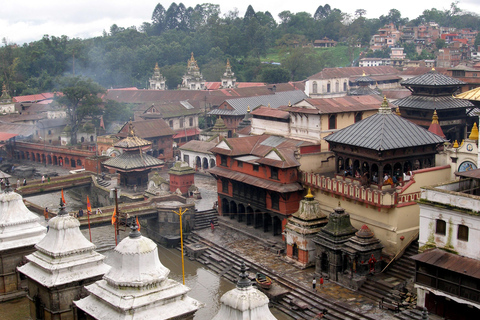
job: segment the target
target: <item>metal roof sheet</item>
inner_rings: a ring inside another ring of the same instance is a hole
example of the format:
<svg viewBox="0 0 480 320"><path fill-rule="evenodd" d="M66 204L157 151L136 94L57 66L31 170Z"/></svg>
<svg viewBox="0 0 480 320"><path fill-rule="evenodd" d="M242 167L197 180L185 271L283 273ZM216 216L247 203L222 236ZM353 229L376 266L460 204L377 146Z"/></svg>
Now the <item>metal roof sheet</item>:
<svg viewBox="0 0 480 320"><path fill-rule="evenodd" d="M389 150L426 145L444 143L444 139L409 121L393 113L377 113L350 126L340 130L324 138L328 142L343 144L376 150Z"/></svg>
<svg viewBox="0 0 480 320"><path fill-rule="evenodd" d="M464 92L455 96L456 99L470 100L475 101L480 101L480 87L477 87L477 88Z"/></svg>
<svg viewBox="0 0 480 320"><path fill-rule="evenodd" d="M151 156L140 151L138 152L125 152L120 155L116 157L111 158L101 163L106 166L114 168L119 170L126 171L138 169L151 168L159 167L164 165L164 161Z"/></svg>
<svg viewBox="0 0 480 320"><path fill-rule="evenodd" d="M439 110L446 109L465 108L474 106L471 102L467 100L457 99L452 96L428 96L413 95L394 101L393 104L402 108L423 109L433 110L435 109Z"/></svg>
<svg viewBox="0 0 480 320"><path fill-rule="evenodd" d="M445 75L438 72L433 70L422 75L401 81L401 85L406 86L458 86L463 85L466 83L459 80Z"/></svg>

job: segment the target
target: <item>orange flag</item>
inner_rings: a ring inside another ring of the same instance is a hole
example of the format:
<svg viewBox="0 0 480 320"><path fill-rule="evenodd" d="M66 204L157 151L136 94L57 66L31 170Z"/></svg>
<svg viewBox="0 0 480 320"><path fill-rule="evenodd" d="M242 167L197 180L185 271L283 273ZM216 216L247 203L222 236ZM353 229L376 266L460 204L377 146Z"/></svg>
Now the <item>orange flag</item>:
<svg viewBox="0 0 480 320"><path fill-rule="evenodd" d="M141 226L138 219L138 215L136 218L136 222L138 226L138 231L142 230L141 229Z"/></svg>
<svg viewBox="0 0 480 320"><path fill-rule="evenodd" d="M116 208L114 208L114 209L111 220L112 225L115 225L116 221Z"/></svg>
<svg viewBox="0 0 480 320"><path fill-rule="evenodd" d="M66 201L65 201L63 189L61 191L61 196L63 204L66 204Z"/></svg>
<svg viewBox="0 0 480 320"><path fill-rule="evenodd" d="M91 206L90 201L88 195L87 196L87 209L88 213L86 214L91 213Z"/></svg>

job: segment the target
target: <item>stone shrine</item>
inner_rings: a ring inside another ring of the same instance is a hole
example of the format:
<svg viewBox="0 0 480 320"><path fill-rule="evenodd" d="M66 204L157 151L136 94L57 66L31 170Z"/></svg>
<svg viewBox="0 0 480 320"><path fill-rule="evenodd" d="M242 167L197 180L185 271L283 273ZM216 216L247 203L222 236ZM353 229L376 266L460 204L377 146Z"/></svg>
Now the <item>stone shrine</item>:
<svg viewBox="0 0 480 320"><path fill-rule="evenodd" d="M172 168L168 171L170 182L170 191L173 193L179 189L182 195L187 195L190 187L194 184L194 177L195 171L193 168L189 167L188 163L181 161L177 161Z"/></svg>
<svg viewBox="0 0 480 320"><path fill-rule="evenodd" d="M309 187L308 193L303 200L300 201L300 205L298 211L293 214L288 220L285 228L287 251L286 255L287 259L292 259L296 262L295 265L304 268L308 267L315 264L315 245L312 240L322 227L326 225L328 221L327 216L321 212L319 201L315 200Z"/></svg>
<svg viewBox="0 0 480 320"><path fill-rule="evenodd" d="M44 238L47 229L38 222L44 218L41 218L26 207L21 196L11 190L7 179L7 186L4 192L0 193L0 301L4 301L24 296L27 292L22 288L20 276L17 271L17 267L23 264L25 256L35 251L34 245ZM0 172L6 176L10 176Z"/></svg>
<svg viewBox="0 0 480 320"><path fill-rule="evenodd" d="M78 308L78 319L192 319L196 311L203 306L200 302L186 295L191 290L184 285L168 278L170 270L163 266L159 259L157 245L151 240L142 236L134 222L129 236L121 241L114 250L111 261L112 268L105 275L102 279L86 287L90 295L85 298L74 302Z"/></svg>
<svg viewBox="0 0 480 320"><path fill-rule="evenodd" d="M105 257L95 251L96 246L85 238L80 230L80 222L74 217L69 215L61 199L60 209L57 216L48 221L49 230L47 234L35 247L37 251L27 256L28 263L17 269L28 278L28 298L30 302L30 318L35 319L49 319L53 320L70 319L74 318L74 310L73 301L85 296L84 286L99 280L109 270L109 266L103 263Z"/></svg>
<svg viewBox="0 0 480 320"><path fill-rule="evenodd" d="M241 269L240 278L235 288L225 293L221 298L221 305L220 309L216 315L212 320L242 320L246 319L251 320L274 320L276 319L270 311L268 306L269 300L266 295L251 285L251 281L247 277L245 262L242 262Z"/></svg>

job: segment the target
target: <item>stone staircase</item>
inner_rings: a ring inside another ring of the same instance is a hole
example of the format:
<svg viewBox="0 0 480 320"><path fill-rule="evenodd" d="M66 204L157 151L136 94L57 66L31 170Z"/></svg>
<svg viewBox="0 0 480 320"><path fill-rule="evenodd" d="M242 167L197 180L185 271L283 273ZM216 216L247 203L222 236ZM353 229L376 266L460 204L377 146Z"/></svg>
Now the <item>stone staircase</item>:
<svg viewBox="0 0 480 320"><path fill-rule="evenodd" d="M218 217L217 219L218 214L216 210L214 209L210 209L212 210L201 211L195 212L195 224L194 230L199 230L211 227L209 222L213 220L215 227L218 226Z"/></svg>
<svg viewBox="0 0 480 320"><path fill-rule="evenodd" d="M382 273L368 278L358 291L362 294L377 302L385 308L389 309L395 312L400 312L398 315L406 313L409 315L404 319L422 319L421 311L415 310L416 304L416 292L408 292L413 290L412 284L414 279L415 271L415 263L410 257L418 253L418 241L414 241L406 250L402 257L392 263L387 270ZM419 318L414 316L421 316Z"/></svg>
<svg viewBox="0 0 480 320"><path fill-rule="evenodd" d="M319 319L322 312L325 308L328 312L322 319L348 320L352 319L365 320L373 320L374 318L353 310L350 306L338 301L329 299L323 296L313 294L310 288L305 287L285 278L281 278L275 274L256 263L238 255L224 248L221 248L207 240L192 232L183 243L200 243L210 246L197 260L212 271L224 277L230 281L236 283L240 272L240 262L244 260L252 279L254 272L261 272L267 275L275 282L290 291L272 302L275 307L295 319L304 319L306 320Z"/></svg>
<svg viewBox="0 0 480 320"><path fill-rule="evenodd" d="M103 187L108 188L110 185L110 180L103 179L99 177L97 179L98 186L99 185Z"/></svg>

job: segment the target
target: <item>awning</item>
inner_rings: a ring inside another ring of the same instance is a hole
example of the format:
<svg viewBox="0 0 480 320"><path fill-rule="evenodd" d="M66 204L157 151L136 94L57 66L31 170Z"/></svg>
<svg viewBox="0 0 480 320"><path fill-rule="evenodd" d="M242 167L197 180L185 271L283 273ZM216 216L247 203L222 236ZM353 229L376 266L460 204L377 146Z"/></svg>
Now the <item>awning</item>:
<svg viewBox="0 0 480 320"><path fill-rule="evenodd" d="M242 173L233 171L226 169L221 168L217 166L207 171L211 174L237 181L241 182L261 188L282 193L286 193L304 190L300 183L281 183L267 180L252 176Z"/></svg>

